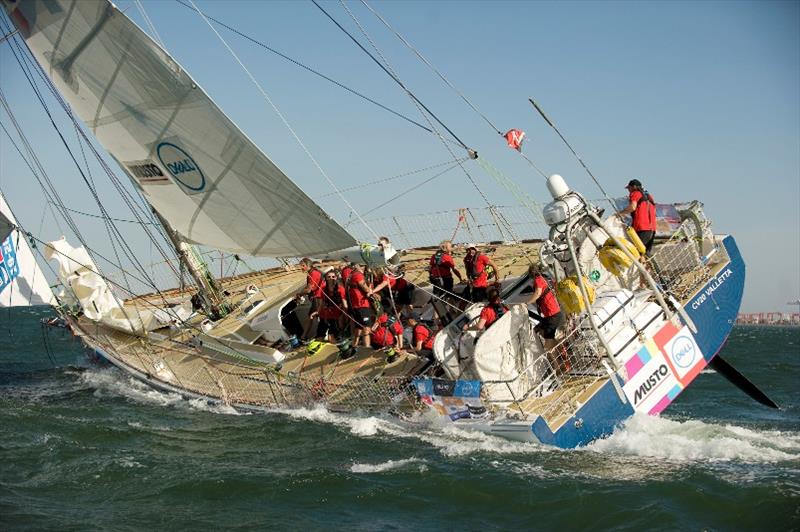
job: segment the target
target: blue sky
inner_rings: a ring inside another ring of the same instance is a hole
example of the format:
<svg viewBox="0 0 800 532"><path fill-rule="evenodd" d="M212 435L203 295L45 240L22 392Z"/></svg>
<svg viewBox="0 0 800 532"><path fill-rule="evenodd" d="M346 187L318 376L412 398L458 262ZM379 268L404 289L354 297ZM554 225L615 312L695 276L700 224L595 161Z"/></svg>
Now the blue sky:
<svg viewBox="0 0 800 532"><path fill-rule="evenodd" d="M743 310L789 310L785 303L800 296L800 6L799 2L409 2L372 4L501 129L521 128L529 135L523 151L547 173L558 172L590 198L600 194L557 137L533 111L526 98L533 97L543 106L610 193L620 196L628 179L639 177L660 202L701 199L717 230L735 235L749 267ZM325 169L341 188L394 175L450 160L438 139L226 31L220 30L259 80ZM329 193L330 188L201 18L173 1L144 1L145 8L169 51L242 129L281 167L340 221L347 219L347 207ZM423 121L407 97L310 2L204 2L197 3L206 12L418 121ZM359 2L347 2L406 83L459 136L541 202L548 198L542 179L476 115L377 23ZM0 46L0 84L30 138L36 139L43 162L69 204L97 213L14 62L6 43ZM451 172L381 210L381 214L422 213L484 204L463 174ZM27 227L39 228L44 211L35 202L38 186L4 135L0 140L0 186ZM348 197L361 212L417 183L430 173L348 193ZM514 197L475 168L474 177L493 203L514 204ZM322 5L347 27L357 31L338 1ZM135 4L122 0L117 5L138 23L143 24ZM62 232L45 218L41 236L54 239ZM113 211L124 217L126 211L109 200Z"/></svg>

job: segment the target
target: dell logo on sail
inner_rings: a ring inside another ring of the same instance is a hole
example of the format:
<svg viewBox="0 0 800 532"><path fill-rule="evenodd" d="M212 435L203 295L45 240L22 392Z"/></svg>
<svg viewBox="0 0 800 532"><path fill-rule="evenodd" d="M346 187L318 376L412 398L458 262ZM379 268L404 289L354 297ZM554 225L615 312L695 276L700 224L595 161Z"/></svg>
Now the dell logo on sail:
<svg viewBox="0 0 800 532"><path fill-rule="evenodd" d="M167 142L163 142L157 146L157 154L159 159L169 172L174 180L189 194L193 194L201 192L204 190L206 183L205 177L199 166L188 153L174 144Z"/></svg>

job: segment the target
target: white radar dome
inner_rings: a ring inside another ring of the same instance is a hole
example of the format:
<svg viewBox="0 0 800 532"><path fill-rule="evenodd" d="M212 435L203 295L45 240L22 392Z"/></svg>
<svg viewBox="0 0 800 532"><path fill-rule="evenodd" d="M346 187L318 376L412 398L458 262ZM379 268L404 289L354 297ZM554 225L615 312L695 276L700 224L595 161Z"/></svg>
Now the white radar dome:
<svg viewBox="0 0 800 532"><path fill-rule="evenodd" d="M557 199L567 194L570 190L564 179L558 174L552 174L547 180L547 186L550 193L553 198Z"/></svg>

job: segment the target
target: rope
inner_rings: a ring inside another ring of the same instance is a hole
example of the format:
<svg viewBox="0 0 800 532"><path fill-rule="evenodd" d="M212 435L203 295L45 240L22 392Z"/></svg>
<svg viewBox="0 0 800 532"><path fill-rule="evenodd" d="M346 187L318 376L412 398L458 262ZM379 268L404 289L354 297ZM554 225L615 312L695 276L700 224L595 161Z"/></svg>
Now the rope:
<svg viewBox="0 0 800 532"><path fill-rule="evenodd" d="M193 0L189 0L194 9L207 24L212 31L219 39L225 47L244 71L280 119L334 191L345 204L356 216L369 232L373 234L377 241L378 236L344 196L318 162L314 157L284 116L273 102L265 90L235 52L202 12L196 6Z"/></svg>
<svg viewBox="0 0 800 532"><path fill-rule="evenodd" d="M285 54L225 23L207 14L206 17L213 22L258 46L263 48L272 53L321 78L382 109L430 133L434 133L431 129L420 123L357 91ZM197 9L189 5L182 0L175 1L193 11L197 11Z"/></svg>
<svg viewBox="0 0 800 532"><path fill-rule="evenodd" d="M435 132L453 159L457 163L473 186L483 199L487 206L491 205L488 198L463 164L464 159L457 158L451 147L443 136L438 131L430 120L428 115L434 119L461 143L463 148L469 152L471 158L477 158L477 153L469 148L454 135L452 131L433 114L400 80L396 72L390 67L388 62L377 46L355 16L349 9L343 0L339 0L341 4L373 48L386 65L379 63L375 57L371 54L343 28L334 20L337 25L388 74L400 85ZM326 12L324 13L333 20ZM317 0L312 0L315 4ZM423 108L427 113L423 112Z"/></svg>
<svg viewBox="0 0 800 532"><path fill-rule="evenodd" d="M386 73L393 80L419 105L445 129L461 146L464 150L469 150L468 146L440 120L403 84L401 80L379 61L349 32L337 21L319 4L317 0L311 0L314 5L318 8L344 33Z"/></svg>
<svg viewBox="0 0 800 532"><path fill-rule="evenodd" d="M157 31L153 23L148 15L145 10L143 5L140 0L133 0L146 23L152 34L154 39L158 42L162 49L166 49L163 41Z"/></svg>
<svg viewBox="0 0 800 532"><path fill-rule="evenodd" d="M373 212L380 209L413 191L436 179L441 176L454 169L458 166L459 162L457 162L446 169L402 192L367 211L363 213L366 216ZM348 226L352 221L347 224Z"/></svg>
<svg viewBox="0 0 800 532"><path fill-rule="evenodd" d="M46 76L41 66L32 56L29 49L21 45L16 38L13 43L19 51L19 56L12 46L12 52L55 130L73 161L96 202L106 218L110 218L97 194L90 176L87 176L78 163L67 142L57 125L30 71L30 64L42 80L75 126L76 130L84 140L130 210L138 218L136 207L143 208L131 199L119 180L91 143L67 104L53 85L52 81ZM9 106L5 103L6 111L12 119L33 160L37 162L51 193L51 202L55 198L61 209L61 214L79 240L85 247L89 247L75 224L67 213L52 183L24 135L12 115ZM122 246L128 259L143 275L147 275L137 256L130 247L126 240L115 226L106 224L112 241L115 237ZM144 223L139 220L146 233L165 259L168 257ZM47 196L47 189L40 179L40 185ZM151 289L160 293L155 285L150 283ZM5 19L2 26L6 26ZM22 50L28 50L27 54ZM35 177L39 178L34 171Z"/></svg>
<svg viewBox="0 0 800 532"><path fill-rule="evenodd" d="M384 25L388 29L425 64L436 74L443 80L446 85L459 95L464 102L471 108L493 129L500 135L504 134L459 90L413 46L401 35L378 13L364 0L361 0L362 4L378 18Z"/></svg>
<svg viewBox="0 0 800 532"><path fill-rule="evenodd" d="M614 212L619 212L616 205L606 192L602 186L589 169L588 167L555 125L533 99L529 97L529 101L534 107L545 121L558 135L575 157L597 186L611 206Z"/></svg>
<svg viewBox="0 0 800 532"><path fill-rule="evenodd" d="M346 188L339 189L342 192L348 192L360 189L379 184L385 183L404 177L406 177L444 166L446 165L453 164L452 159L444 162L436 164L423 168L396 175L391 177L385 178ZM327 194L320 196L320 198L328 197L336 193L327 193ZM463 158L464 162L467 158Z"/></svg>
<svg viewBox="0 0 800 532"><path fill-rule="evenodd" d="M387 20L368 4L366 0L361 0L361 3L378 18L383 25L391 32L411 51L426 65L451 89L478 115L499 135L504 137L504 133L482 112L476 106L465 94L452 84L446 76L439 70L417 49L389 24ZM533 168L543 177L547 180L547 175L526 155L519 151L520 155L527 161L529 165Z"/></svg>

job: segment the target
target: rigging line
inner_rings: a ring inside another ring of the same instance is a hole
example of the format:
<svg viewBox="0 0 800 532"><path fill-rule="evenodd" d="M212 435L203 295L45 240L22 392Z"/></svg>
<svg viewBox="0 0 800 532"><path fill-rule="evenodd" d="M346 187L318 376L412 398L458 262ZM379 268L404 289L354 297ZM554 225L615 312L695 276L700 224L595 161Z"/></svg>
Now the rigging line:
<svg viewBox="0 0 800 532"><path fill-rule="evenodd" d="M59 251L46 242L35 236L31 233L24 230L24 227L19 226L19 230L25 233L28 238L51 249L56 253L69 259L76 264L90 272L97 275L107 282L122 290L124 292L135 297L139 295L132 291L128 288L119 284L111 278L103 274L99 269L95 270L87 265L79 263L74 259ZM116 264L94 249L88 246L84 246L91 254L100 258L108 264L122 271L122 266ZM132 278L146 287L148 283L132 274L128 273ZM60 284L63 284L58 276L56 276ZM154 305L152 305L156 308L161 308ZM49 265L49 261L44 262Z"/></svg>
<svg viewBox="0 0 800 532"><path fill-rule="evenodd" d="M378 13L364 0L360 0L362 4L378 18L384 25L391 32L425 64L436 74L440 77L445 84L461 97L462 100L474 111L493 129L500 135L504 134L457 88L425 57L399 33L388 23L386 19Z"/></svg>
<svg viewBox="0 0 800 532"><path fill-rule="evenodd" d="M15 42L21 56L26 59L26 63L31 65L50 91L74 125L102 168L129 209L136 218L140 220L140 224L149 238L155 245L164 259L169 259L162 246L154 237L137 212L137 208L148 214L151 221L153 216L134 200L130 196L114 173L97 151L78 122L67 103L53 85L52 81L46 76L41 66L34 60L30 54L25 54L21 46ZM60 136L60 131L55 124L48 108L37 86L28 75L29 67L21 63L17 56L17 61L23 69L43 108L48 115L56 131ZM118 239L121 243L127 257L139 270L143 275L147 275L143 267L139 262L129 245L119 232L118 228L114 227ZM107 218L110 218L101 203L95 199ZM81 242L85 244L79 232L74 228ZM151 285L153 289L160 293L155 285ZM70 148L65 145L68 151L72 155ZM69 216L62 212L65 219ZM74 227L74 222L69 221ZM76 164L80 172L80 166ZM90 185L90 190L94 192ZM163 234L159 235L164 238Z"/></svg>
<svg viewBox="0 0 800 532"><path fill-rule="evenodd" d="M57 134L90 192L103 213L108 216L104 206L97 195L96 191L91 185L76 158L72 150L58 127L52 114L32 78L28 74L19 57L12 47L12 52L31 86ZM118 238L126 250L129 260L138 268L140 272L144 272L144 269L116 226L113 226ZM90 249L85 239L70 218L69 222L81 244L88 249ZM7 114L11 117L20 133L21 130L16 122L5 98L3 96L2 101ZM146 286L152 286L153 290L158 292L158 288L152 283L142 283ZM47 177L48 183L50 187L54 187ZM64 213L65 218L69 219L69 216ZM51 90L54 90L51 83Z"/></svg>
<svg viewBox="0 0 800 532"><path fill-rule="evenodd" d="M219 39L245 72L253 83L281 120L289 131L335 192L345 204L356 216L370 233L378 240L378 236L340 191L332 180L314 157L284 116L273 102L264 89L226 41L211 23L207 17L196 7L193 0L188 0L192 5L200 16L207 24L212 31Z"/></svg>
<svg viewBox="0 0 800 532"><path fill-rule="evenodd" d="M198 334L204 334L204 331L199 327L190 323L186 320L182 319L174 312L170 313L172 309L168 308L162 308L143 298L138 298L137 301L158 310L164 311L170 314L173 319L180 322L183 326L193 331ZM99 271L94 270L87 265L81 264L76 261L72 258L60 252L54 248L50 248L56 253L69 259L88 271L95 274L108 283L124 291L128 290L117 283L112 279L105 276ZM19 227L19 231L24 233L32 242L35 241L48 247L48 244L34 236L29 232L25 232L23 227ZM241 356L250 359L243 352L232 346L227 347ZM123 311L129 323L133 321L128 316L128 312L124 308L124 300L123 302ZM180 345L186 344L169 337L167 340ZM202 358L206 358L200 353L193 355ZM132 296L137 297L137 293L127 292ZM46 263L53 273L53 269L46 260ZM137 313L141 312L137 305L136 309ZM91 253L96 253L93 249ZM37 250L40 248L35 246Z"/></svg>
<svg viewBox="0 0 800 532"><path fill-rule="evenodd" d="M408 189L369 210L364 213L365 216L391 203L405 195L421 187L437 178L454 169L459 165L457 163L444 170Z"/></svg>
<svg viewBox="0 0 800 532"><path fill-rule="evenodd" d="M69 208L65 208L66 210L71 212L77 214L92 218L108 220L116 222L130 223L135 224L142 224L142 222L135 220L126 219L118 218L110 217L112 218L105 218L104 216L85 212L75 209ZM159 225L154 222L144 222L144 224L149 225Z"/></svg>
<svg viewBox="0 0 800 532"><path fill-rule="evenodd" d="M63 210L65 207L56 193L55 189L37 157L30 146L25 137L21 134L21 130L13 117L10 117L12 123L20 134L20 138L34 164L33 166L28 158L23 153L6 128L4 124L0 121L0 126L24 162L36 179L39 184L42 191L52 204L62 209L61 214L70 229L78 235L80 234L77 227L68 215ZM0 102L7 114L6 100L2 91L0 88ZM58 203L54 198L59 199ZM37 170L34 165L39 168Z"/></svg>
<svg viewBox="0 0 800 532"><path fill-rule="evenodd" d="M345 188L339 190L342 192L348 192L391 181L404 177L406 177L444 166L453 164L452 159L444 162L433 165L394 176ZM329 197L335 193L329 193L318 197L321 198ZM462 158L465 160L468 158Z"/></svg>
<svg viewBox="0 0 800 532"><path fill-rule="evenodd" d="M152 212L146 209L138 202L131 198L130 195L124 188L115 174L105 162L101 155L99 154L74 116L71 111L68 104L61 98L59 93L55 91L49 79L38 69L37 71L40 77L47 85L50 89L51 93L55 95L62 108L73 123L79 135L79 143L84 160L91 178L91 171L85 156L82 143L80 143L80 137L90 149L98 162L113 184L128 207L137 218L139 225L157 225L153 219ZM155 243L162 255L166 255L160 245L156 241ZM142 217L135 210L138 209L144 217L151 221L149 222L142 221ZM140 197L140 202L146 205L146 201ZM148 235L152 241L153 237L148 231Z"/></svg>
<svg viewBox="0 0 800 532"><path fill-rule="evenodd" d="M619 212L618 208L606 192L602 186L589 169L588 167L555 125L547 116L538 104L530 97L529 101L549 126L554 130L569 149L597 186L611 206L614 212Z"/></svg>
<svg viewBox="0 0 800 532"><path fill-rule="evenodd" d="M152 33L153 37L158 43L162 49L166 49L164 43L156 29L152 21L145 10L143 5L140 0L133 0L136 6L143 18L148 27Z"/></svg>
<svg viewBox="0 0 800 532"><path fill-rule="evenodd" d="M389 24L387 20L368 4L366 0L360 0L362 4L378 18L384 25L391 32L425 64L475 112L497 133L503 137L503 132L482 112L472 102L465 94L452 84L446 76L439 70L417 49ZM540 175L546 179L547 175L525 154L519 151L520 155L527 161L529 165L537 171Z"/></svg>
<svg viewBox="0 0 800 532"><path fill-rule="evenodd" d="M469 151L471 149L431 111L403 84L401 80L388 69L377 59L349 32L320 5L317 0L311 0L321 11L365 53L388 75L402 88L407 92L409 96L443 127L460 145L464 149Z"/></svg>
<svg viewBox="0 0 800 532"><path fill-rule="evenodd" d="M93 187L97 187L91 172L91 168L88 162L81 138L78 124L73 124L76 134L77 141L87 174ZM111 228L111 223L108 218L103 218L104 225L117 263L122 264L117 246L113 237L113 232ZM127 273L124 269L122 272L122 277L130 291L131 287L127 277Z"/></svg>
<svg viewBox="0 0 800 532"><path fill-rule="evenodd" d="M92 152L98 162L109 178L132 213L144 224L134 208L138 208L149 220L154 221L152 213L134 200L130 199L130 194L125 190L114 173L97 151L71 110L69 105L53 85L52 81L46 76L41 66L30 54L25 54L22 47L15 42L20 54L35 71L75 126L78 132ZM49 115L49 111L41 96L39 89L33 83L32 86L45 110ZM161 245L155 242L163 257L167 258ZM145 228L149 238L153 241L153 235ZM30 67L21 65L25 71L30 71ZM145 200L140 196L139 201L146 205ZM23 48L31 52L27 47Z"/></svg>
<svg viewBox="0 0 800 532"><path fill-rule="evenodd" d="M379 102L308 66L290 57L262 42L211 16L206 13L206 17L213 22L249 41L317 76L386 111L430 133L434 132L426 126L399 112L394 110ZM174 0L178 3L192 10L197 10L182 0ZM448 139L449 143L455 141Z"/></svg>
<svg viewBox="0 0 800 532"><path fill-rule="evenodd" d="M478 193L479 193L488 206L492 206L488 198L482 190L469 172L464 166L462 161L467 159L458 159L446 140L436 128L429 118L428 114L439 122L446 130L451 131L434 116L413 94L413 93L400 82L398 76L389 65L387 60L367 33L355 16L349 9L343 0L339 0L345 10L349 15L367 40L379 56L385 65L381 65L384 70L398 80L401 86L414 103L431 128L435 130L438 137L452 157L460 167ZM477 152L464 146L468 151L471 158L477 158ZM420 107L424 108L429 114L424 113ZM356 41L359 46L363 47ZM316 0L312 0L315 4Z"/></svg>

